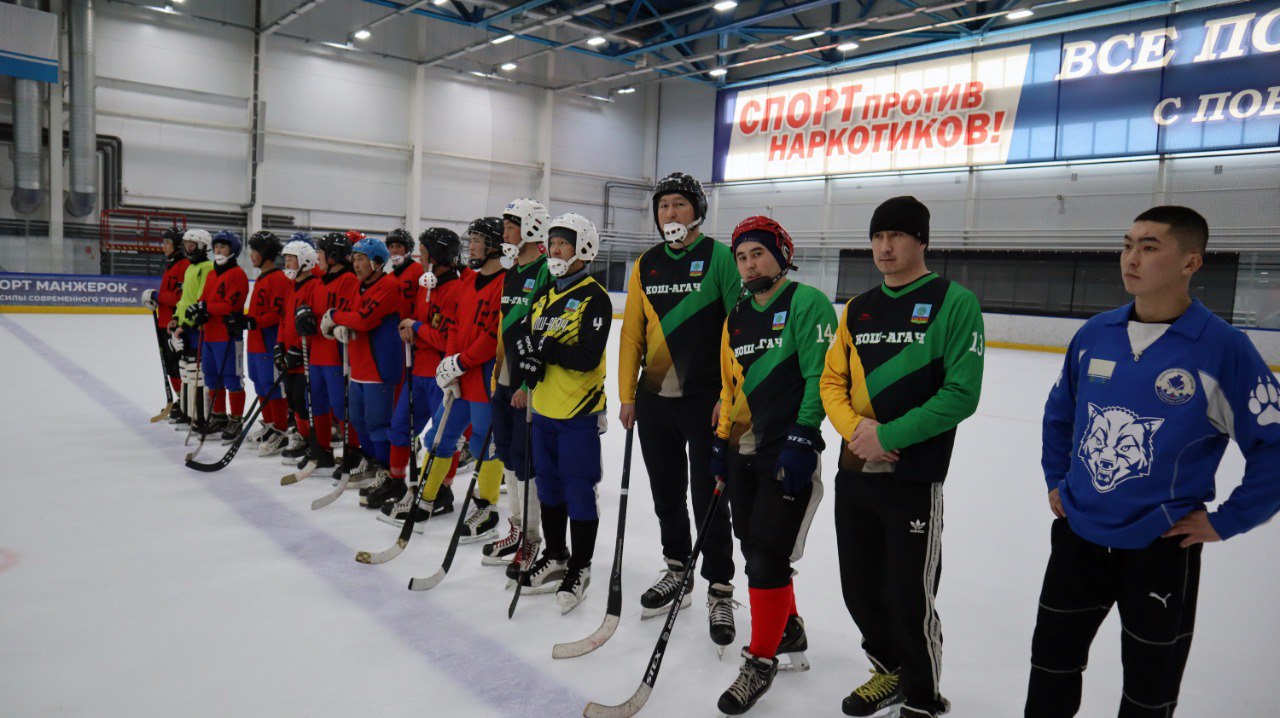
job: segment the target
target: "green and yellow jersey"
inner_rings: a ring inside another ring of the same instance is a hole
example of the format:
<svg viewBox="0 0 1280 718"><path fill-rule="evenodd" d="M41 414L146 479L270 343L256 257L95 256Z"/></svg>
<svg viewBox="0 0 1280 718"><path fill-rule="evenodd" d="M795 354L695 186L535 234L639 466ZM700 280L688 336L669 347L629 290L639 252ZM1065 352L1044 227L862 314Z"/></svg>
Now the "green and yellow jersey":
<svg viewBox="0 0 1280 718"><path fill-rule="evenodd" d="M719 363L721 376L721 410L716 433L744 454L753 454L782 442L794 424L820 429L824 414L819 384L836 320L835 311L829 299L814 287L784 279L785 283L762 307L750 297L742 298L723 325Z"/></svg>
<svg viewBox="0 0 1280 718"><path fill-rule="evenodd" d="M206 278L214 270L214 263L207 259L202 262L190 264L184 274L181 297L175 307L174 314L180 327L192 327L191 323L186 317L186 309L200 301L204 290Z"/></svg>
<svg viewBox="0 0 1280 718"><path fill-rule="evenodd" d="M985 345L983 321L977 297L963 286L930 273L906 286L895 289L882 285L851 299L846 305L822 375L822 397L827 414L840 434L847 442L864 416L880 422L877 435L884 449L899 452L899 461L873 470L888 470L907 480L942 482L947 474L957 425L976 411L981 390ZM845 447L841 451L840 468L873 471Z"/></svg>
<svg viewBox="0 0 1280 718"><path fill-rule="evenodd" d="M532 391L532 405L535 412L552 419L565 419L604 411L606 407L604 384L606 372L606 346L612 322L612 305L608 293L598 282L583 271L562 289L554 281L535 299L529 315L529 329L535 340L545 338L542 357L546 362L545 376Z"/></svg>
<svg viewBox="0 0 1280 718"><path fill-rule="evenodd" d="M518 360L514 353L515 342L528 329L524 320L529 314L532 301L552 280L547 268L546 256L542 255L524 266L517 266L506 271L502 294L502 306L495 365L493 376L494 386L510 386L512 382L511 371Z"/></svg>
<svg viewBox="0 0 1280 718"><path fill-rule="evenodd" d="M623 403L634 403L638 386L667 398L718 391L720 378L717 372L718 337L726 316L741 296L741 282L731 250L708 236L701 235L689 246L679 252L664 244L650 248L635 263L630 277L621 333L619 365L620 399Z"/></svg>

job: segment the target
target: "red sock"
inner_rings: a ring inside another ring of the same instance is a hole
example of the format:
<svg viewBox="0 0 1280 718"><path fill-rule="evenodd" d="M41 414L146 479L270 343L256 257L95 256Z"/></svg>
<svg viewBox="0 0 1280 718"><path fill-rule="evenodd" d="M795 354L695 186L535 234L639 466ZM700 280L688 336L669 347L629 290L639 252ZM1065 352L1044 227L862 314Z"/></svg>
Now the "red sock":
<svg viewBox="0 0 1280 718"><path fill-rule="evenodd" d="M795 598L794 585L794 580L789 586L791 596L789 613L788 614L789 617L799 615Z"/></svg>
<svg viewBox="0 0 1280 718"><path fill-rule="evenodd" d="M347 444L354 447L360 447L360 441L353 425L348 422L346 423L347 433Z"/></svg>
<svg viewBox="0 0 1280 718"><path fill-rule="evenodd" d="M394 478L402 479L406 476L410 455L410 450L408 446L397 446L393 444L390 447L390 475Z"/></svg>
<svg viewBox="0 0 1280 718"><path fill-rule="evenodd" d="M460 459L460 453L455 452L451 460L450 468L443 482L444 485L451 487L456 474Z"/></svg>
<svg viewBox="0 0 1280 718"><path fill-rule="evenodd" d="M299 435L305 440L309 439L311 428L308 421L301 419L296 419L295 422Z"/></svg>
<svg viewBox="0 0 1280 718"><path fill-rule="evenodd" d="M269 423L283 433L287 428L287 401L283 398L278 398L269 401L267 405L271 412Z"/></svg>
<svg viewBox="0 0 1280 718"><path fill-rule="evenodd" d="M785 629L789 609L793 601L792 589L790 585L773 589L764 589L748 588L752 630L749 652L758 658L774 658Z"/></svg>
<svg viewBox="0 0 1280 718"><path fill-rule="evenodd" d="M213 390L213 413L226 414L226 391L219 389L217 390Z"/></svg>
<svg viewBox="0 0 1280 718"><path fill-rule="evenodd" d="M318 443L321 448L327 450L331 449L331 436L332 418L328 413L314 417L315 435Z"/></svg>
<svg viewBox="0 0 1280 718"><path fill-rule="evenodd" d="M170 385L175 394L180 394L181 388L181 382L180 378L176 377L170 377L169 379Z"/></svg>
<svg viewBox="0 0 1280 718"><path fill-rule="evenodd" d="M241 417L244 413L246 394L244 391L229 391L229 396L230 412L232 416Z"/></svg>

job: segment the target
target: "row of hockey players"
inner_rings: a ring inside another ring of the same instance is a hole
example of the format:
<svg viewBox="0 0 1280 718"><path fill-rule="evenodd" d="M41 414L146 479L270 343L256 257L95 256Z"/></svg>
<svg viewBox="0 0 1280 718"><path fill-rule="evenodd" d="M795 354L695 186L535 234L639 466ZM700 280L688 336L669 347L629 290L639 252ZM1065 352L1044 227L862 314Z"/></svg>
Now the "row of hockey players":
<svg viewBox="0 0 1280 718"><path fill-rule="evenodd" d="M752 631L740 675L719 701L725 714L745 713L770 687L779 667L804 670L807 642L791 576L823 491L821 422L827 417L843 439L834 483L841 589L872 666L872 677L842 701L845 715L869 716L897 707L910 718L941 715L950 707L940 692L941 627L934 603L941 569L942 493L958 424L977 409L986 346L980 307L972 292L926 269L930 212L913 197L894 197L876 208L869 225L870 250L885 281L848 301L838 319L829 297L789 277L795 248L784 227L764 216L738 224L728 246L702 234L707 198L696 179L676 172L659 183L652 197L653 218L664 240L635 261L629 280L618 362L621 424L638 434L659 524L665 569L639 600L645 617L669 610L692 552L689 502L696 518L707 516L718 477L729 497L711 512L701 558L712 641L723 647L735 641L732 532L744 555ZM1089 642L1111 605L1119 602L1125 629L1123 716L1171 715L1189 650L1201 542L1228 538L1265 522L1280 508L1280 390L1250 340L1189 297L1189 282L1203 261L1209 230L1202 216L1184 207L1156 207L1140 215L1123 239L1122 278L1135 302L1091 320L1078 332L1045 410L1044 472L1055 522L1033 649L1027 716L1075 715ZM472 272L460 272L422 247L427 276L401 339L445 342L433 360L416 355L413 384L416 405L436 407L422 444L452 446L469 427L480 474L477 510L465 523L468 536L491 536L499 519L494 509L503 475L512 487L509 533L484 547L484 562L529 570L529 588L557 590L567 608L580 601L589 579L598 520L595 502L604 414L604 348L612 317L607 294L585 272L600 240L585 218L550 218L536 201L516 200L497 218L478 220L469 227ZM375 499L409 498L388 509L404 518L418 494L426 517L443 508L450 464L440 461L412 492L404 480L409 430L397 404L403 452L367 491ZM1210 515L1216 469L1229 438L1237 440L1248 462L1243 484ZM442 396L458 397L446 423L440 427ZM331 325L366 333L338 310ZM530 494L528 522L521 520L522 487ZM367 275L381 282L375 257ZM451 302L450 282L465 292Z"/></svg>

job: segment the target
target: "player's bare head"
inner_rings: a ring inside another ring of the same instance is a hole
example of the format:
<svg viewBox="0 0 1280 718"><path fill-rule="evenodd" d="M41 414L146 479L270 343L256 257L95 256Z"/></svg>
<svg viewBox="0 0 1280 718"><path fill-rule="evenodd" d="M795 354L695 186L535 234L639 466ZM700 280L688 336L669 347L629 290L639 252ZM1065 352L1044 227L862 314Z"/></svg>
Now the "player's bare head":
<svg viewBox="0 0 1280 718"><path fill-rule="evenodd" d="M1209 234L1208 224L1204 217L1196 211L1187 207L1171 205L1153 207L1143 212L1134 219L1135 225L1142 222L1166 225L1165 233L1177 242L1185 253L1195 253L1203 255L1206 251Z"/></svg>

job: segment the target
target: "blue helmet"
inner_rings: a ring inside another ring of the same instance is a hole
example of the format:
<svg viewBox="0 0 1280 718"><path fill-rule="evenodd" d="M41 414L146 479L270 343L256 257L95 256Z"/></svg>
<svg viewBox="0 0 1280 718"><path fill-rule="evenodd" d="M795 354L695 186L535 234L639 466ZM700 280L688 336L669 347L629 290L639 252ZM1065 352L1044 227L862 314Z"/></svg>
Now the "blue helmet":
<svg viewBox="0 0 1280 718"><path fill-rule="evenodd" d="M306 232L297 232L290 236L289 242L300 241L306 243L314 249L315 247L315 242Z"/></svg>
<svg viewBox="0 0 1280 718"><path fill-rule="evenodd" d="M366 255L371 260L375 260L381 265L385 265L390 259L390 254L385 243L381 240L376 238L365 238L356 243L352 249L353 254L357 253Z"/></svg>
<svg viewBox="0 0 1280 718"><path fill-rule="evenodd" d="M229 246L231 250L231 258L239 257L238 256L242 248L242 242L240 236L234 232L224 229L215 234L211 241L213 245L221 243Z"/></svg>

